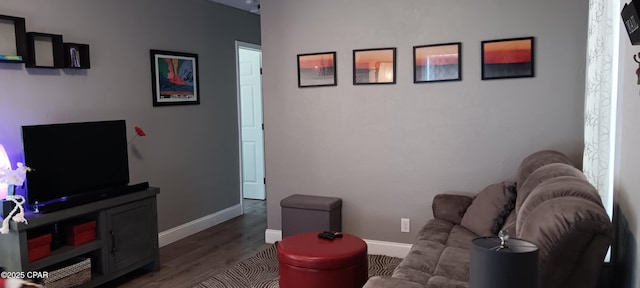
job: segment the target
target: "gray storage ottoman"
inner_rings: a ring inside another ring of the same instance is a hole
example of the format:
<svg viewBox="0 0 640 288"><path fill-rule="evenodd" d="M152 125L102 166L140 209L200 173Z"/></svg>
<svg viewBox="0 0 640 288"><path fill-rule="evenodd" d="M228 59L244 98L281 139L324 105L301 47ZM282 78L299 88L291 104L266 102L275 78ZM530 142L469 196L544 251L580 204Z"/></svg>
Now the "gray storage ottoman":
<svg viewBox="0 0 640 288"><path fill-rule="evenodd" d="M294 194L280 201L282 212L282 235L283 239L288 236L304 232L341 231L341 213L342 201L340 198Z"/></svg>

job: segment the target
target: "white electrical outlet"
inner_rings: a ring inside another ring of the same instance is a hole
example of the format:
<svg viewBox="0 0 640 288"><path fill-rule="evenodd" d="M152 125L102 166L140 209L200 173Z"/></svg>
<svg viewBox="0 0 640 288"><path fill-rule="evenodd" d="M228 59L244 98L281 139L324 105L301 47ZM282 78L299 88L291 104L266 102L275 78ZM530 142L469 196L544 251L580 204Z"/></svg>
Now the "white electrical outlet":
<svg viewBox="0 0 640 288"><path fill-rule="evenodd" d="M401 218L401 232L408 233L410 232L410 219L408 218Z"/></svg>

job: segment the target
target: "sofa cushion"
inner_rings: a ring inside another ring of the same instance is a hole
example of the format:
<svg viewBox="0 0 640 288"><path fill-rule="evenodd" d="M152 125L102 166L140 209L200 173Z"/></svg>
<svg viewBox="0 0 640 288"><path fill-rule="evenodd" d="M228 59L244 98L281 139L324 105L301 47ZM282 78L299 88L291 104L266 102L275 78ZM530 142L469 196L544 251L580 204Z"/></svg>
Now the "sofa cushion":
<svg viewBox="0 0 640 288"><path fill-rule="evenodd" d="M438 263L441 255L446 246L440 243L424 240L420 240L415 242L407 255L395 269L392 277L419 283L426 286L427 281L432 277Z"/></svg>
<svg viewBox="0 0 640 288"><path fill-rule="evenodd" d="M446 277L440 276L435 276L431 278L430 278L428 284L427 282L426 288L469 288L470 284L467 282L456 280L450 279Z"/></svg>
<svg viewBox="0 0 640 288"><path fill-rule="evenodd" d="M551 150L542 150L531 154L524 158L519 166L517 171L516 178L517 190L519 191L522 185L526 180L532 172L533 173L537 169L545 165L553 163L563 163L573 165L567 156L557 151Z"/></svg>
<svg viewBox="0 0 640 288"><path fill-rule="evenodd" d="M427 222L418 233L416 241L425 240L436 242L441 244L445 244L449 236L451 230L453 229L454 225L453 223L443 220L434 218L427 221Z"/></svg>
<svg viewBox="0 0 640 288"><path fill-rule="evenodd" d="M363 288L396 288L400 287L405 288L424 288L425 286L421 284L414 282L402 279L394 278L386 276L373 276L367 281Z"/></svg>
<svg viewBox="0 0 640 288"><path fill-rule="evenodd" d="M536 222L535 218L529 215L535 213L549 214L558 213L553 219L563 219L560 216L567 213L553 205L547 206L556 201L560 201L564 205L568 205L576 199L584 199L598 206L602 207L602 202L595 187L590 184L587 180L581 178L570 176L559 176L539 184L530 194L526 199L520 208L516 222L516 229L517 237L529 240L531 240L532 235L523 233L527 228L527 226L537 228L529 229L531 234L541 234L538 229L542 224ZM563 227L569 223L559 220L557 224ZM550 237L549 231L544 231L543 237L548 238ZM597 212L604 211L604 208L599 209L595 208ZM557 231L555 227L550 226L550 230ZM541 209L543 207L548 210Z"/></svg>
<svg viewBox="0 0 640 288"><path fill-rule="evenodd" d="M470 266L470 250L468 249L453 247L446 247L442 252L438 263L434 272L434 276L443 276L455 280L469 282Z"/></svg>
<svg viewBox="0 0 640 288"><path fill-rule="evenodd" d="M472 232L466 228L460 225L456 225L452 227L452 228L448 238L444 244L449 247L454 247L468 249L470 250L472 246L472 240L479 237L478 235Z"/></svg>
<svg viewBox="0 0 640 288"><path fill-rule="evenodd" d="M499 183L491 184L478 193L464 215L461 221L461 225L480 236L491 236L495 234L492 232L496 219L504 210L510 196L510 193L507 188L511 184L507 182L501 182Z"/></svg>
<svg viewBox="0 0 640 288"><path fill-rule="evenodd" d="M462 195L442 194L438 194L433 198L432 205L432 210L435 218L445 220L451 222L455 224L459 224L466 210L472 202L473 198L468 196Z"/></svg>
<svg viewBox="0 0 640 288"><path fill-rule="evenodd" d="M410 281L426 287L456 287L467 288L469 279L470 257L470 252L471 240L477 237L474 233L459 225L455 225L439 219L433 219L428 221L419 234L408 254L393 272L393 279ZM391 287L405 287L392 285L400 283L388 283L381 280L381 284L387 284ZM383 285L374 287L388 287Z"/></svg>
<svg viewBox="0 0 640 288"><path fill-rule="evenodd" d="M517 214L522 205L532 191L541 183L554 178L564 176L570 176L586 180L586 178L580 170L570 165L563 163L552 163L540 167L531 173L523 183L521 183L518 193L515 210Z"/></svg>

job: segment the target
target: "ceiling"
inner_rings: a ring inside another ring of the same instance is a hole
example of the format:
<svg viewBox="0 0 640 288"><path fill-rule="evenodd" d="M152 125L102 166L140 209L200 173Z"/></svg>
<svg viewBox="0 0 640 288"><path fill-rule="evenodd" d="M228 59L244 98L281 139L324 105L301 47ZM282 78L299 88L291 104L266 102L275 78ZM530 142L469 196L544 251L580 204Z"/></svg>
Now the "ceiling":
<svg viewBox="0 0 640 288"><path fill-rule="evenodd" d="M260 0L209 0L209 1L218 3L235 8L250 12L256 14L260 14L259 8L260 4Z"/></svg>

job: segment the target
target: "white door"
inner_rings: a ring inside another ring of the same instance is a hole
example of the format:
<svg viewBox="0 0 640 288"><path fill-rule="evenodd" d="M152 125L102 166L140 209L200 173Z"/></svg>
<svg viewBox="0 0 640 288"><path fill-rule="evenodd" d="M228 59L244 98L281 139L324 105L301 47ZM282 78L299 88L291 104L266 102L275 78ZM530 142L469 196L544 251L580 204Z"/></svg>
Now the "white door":
<svg viewBox="0 0 640 288"><path fill-rule="evenodd" d="M261 50L254 48L244 47L240 44L238 51L238 63L240 110L242 178L242 187L244 198L257 199L265 200L264 167L264 143L263 132L261 71Z"/></svg>

